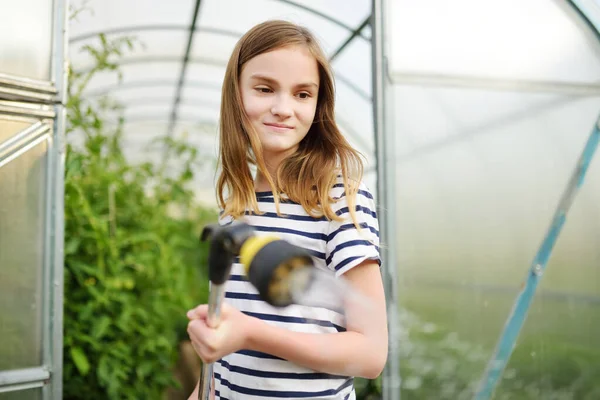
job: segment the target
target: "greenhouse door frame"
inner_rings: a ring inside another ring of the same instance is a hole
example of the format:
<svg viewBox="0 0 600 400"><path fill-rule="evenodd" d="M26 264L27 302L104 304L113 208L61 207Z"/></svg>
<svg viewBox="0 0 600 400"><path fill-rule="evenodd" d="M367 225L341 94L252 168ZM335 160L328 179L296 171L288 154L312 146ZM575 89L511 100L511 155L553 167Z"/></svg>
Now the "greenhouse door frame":
<svg viewBox="0 0 600 400"><path fill-rule="evenodd" d="M398 294L397 259L395 251L395 227L396 220L395 205L396 187L394 155L395 151L394 133L391 129L390 119L393 102L391 91L387 90L390 84L390 77L388 67L388 57L389 37L386 32L385 19L387 4L386 0L372 0L372 16L371 23L372 37L371 41L372 57L372 88L373 98L372 102L376 157L377 191L377 212L383 246L380 247L382 262L382 274L386 297L388 325L388 357L382 378L383 400L399 400L401 380L399 362L399 347Z"/></svg>
<svg viewBox="0 0 600 400"><path fill-rule="evenodd" d="M52 2L52 15L47 16L52 19L52 29L48 34L52 36L50 80L36 80L0 73L0 99L9 101L1 104L0 113L11 118L37 120L33 125L0 144L0 150L6 150L2 165L6 165L18 158L40 143L47 142L46 163L43 165L46 185L43 193L43 244L41 278L41 365L25 368L0 371L0 393L17 393L40 387L42 400L62 400L64 271L63 247L64 225L64 167L66 146L65 139L65 114L67 79L68 0L45 0Z"/></svg>

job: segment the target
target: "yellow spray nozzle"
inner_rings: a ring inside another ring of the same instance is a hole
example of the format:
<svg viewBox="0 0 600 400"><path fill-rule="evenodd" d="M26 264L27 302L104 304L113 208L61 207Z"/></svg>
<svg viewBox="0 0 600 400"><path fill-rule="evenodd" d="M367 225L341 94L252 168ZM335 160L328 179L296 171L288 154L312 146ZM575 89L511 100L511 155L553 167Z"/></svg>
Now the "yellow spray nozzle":
<svg viewBox="0 0 600 400"><path fill-rule="evenodd" d="M297 271L313 266L312 260L307 250L292 244L273 235L262 235L248 238L240 250L240 262L243 266L247 277L257 290L263 300L274 306L285 306L292 303L292 289L298 289L303 292L310 284L310 274L302 274L303 279L298 279Z"/></svg>
<svg viewBox="0 0 600 400"><path fill-rule="evenodd" d="M252 261L258 252L267 244L276 240L280 240L277 236L273 235L263 235L261 236L255 236L248 238L243 245L240 250L240 262L243 266L245 270L246 275L248 275Z"/></svg>

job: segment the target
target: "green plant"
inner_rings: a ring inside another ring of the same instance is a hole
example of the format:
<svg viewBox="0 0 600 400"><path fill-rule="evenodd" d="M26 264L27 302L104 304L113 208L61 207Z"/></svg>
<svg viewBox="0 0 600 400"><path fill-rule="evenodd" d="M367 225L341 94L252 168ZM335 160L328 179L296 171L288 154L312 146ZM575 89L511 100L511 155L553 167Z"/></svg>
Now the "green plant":
<svg viewBox="0 0 600 400"><path fill-rule="evenodd" d="M93 103L82 95L90 79L99 72L113 71L118 74L118 58L136 43L132 38L123 37L110 40L100 34L97 45L87 45L83 49L94 58L94 67L83 73L71 72L69 85L67 136L70 142L82 142L79 146L67 145L65 180L65 249L64 368L63 390L65 399L159 399L167 388L176 385L172 372L177 353L177 343L185 336L186 310L206 300L208 286L205 263L207 246L199 244L198 236L203 224L217 219L216 211L195 205L193 193L189 188L194 176L193 167L198 163L197 150L174 138L165 138L154 144L164 147L166 158L179 160L180 169L150 163L130 164L123 153L123 120L120 106L106 98ZM111 119L117 119L114 125L107 123Z"/></svg>

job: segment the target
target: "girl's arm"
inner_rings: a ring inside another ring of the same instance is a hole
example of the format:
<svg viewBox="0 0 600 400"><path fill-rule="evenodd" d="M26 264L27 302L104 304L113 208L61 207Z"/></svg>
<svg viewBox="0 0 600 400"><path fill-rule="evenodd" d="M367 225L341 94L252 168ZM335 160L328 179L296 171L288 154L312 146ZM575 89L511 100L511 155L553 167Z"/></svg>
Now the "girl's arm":
<svg viewBox="0 0 600 400"><path fill-rule="evenodd" d="M191 320L188 326L188 332L196 350L202 359L207 362L213 362L228 354L244 349L254 350L270 354L316 371L332 374L363 377L372 379L380 374L386 362L388 343L385 298L379 266L375 261L368 260L346 272L343 276L359 294L359 298L351 299L345 304L347 323L347 332L325 334L299 333L268 324L261 320L246 315L231 307L223 306L220 326L216 329L209 328L205 323L208 306L202 305L189 312L188 316Z"/></svg>

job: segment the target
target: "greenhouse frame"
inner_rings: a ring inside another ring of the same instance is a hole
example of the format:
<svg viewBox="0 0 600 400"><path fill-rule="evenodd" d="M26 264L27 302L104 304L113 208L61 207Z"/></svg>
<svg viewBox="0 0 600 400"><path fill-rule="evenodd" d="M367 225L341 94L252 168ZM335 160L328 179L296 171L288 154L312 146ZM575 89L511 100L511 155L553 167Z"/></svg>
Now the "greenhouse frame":
<svg viewBox="0 0 600 400"><path fill-rule="evenodd" d="M129 206L123 200L126 190L108 183L106 196L96 210L97 193L73 192L93 184L96 175L77 175L96 145L102 147L94 156L101 158L116 145L130 174L145 174L146 185L156 185L155 172L166 171L163 182L178 200L187 196L210 217L218 214L215 185L221 86L229 55L243 33L260 22L275 18L293 21L315 32L333 68L336 82L336 121L348 141L365 156L364 182L375 194L381 242L382 272L387 304L389 351L384 373L376 380L355 379L357 399L600 399L600 164L596 150L600 137L600 0L510 0L498 3L469 0L181 0L173 3L153 0L20 0L0 5L0 322L0 400L61 399L89 389L95 398L128 398L122 386L110 388L108 375L84 346L112 345L106 332L117 323L114 314L97 315L106 325L90 328L90 338L71 337L77 307L102 297L83 298L73 285L95 286L95 273L75 278L77 274L104 266L80 254L91 238L72 234L102 223L111 243L118 237L115 213ZM79 216L89 206L99 217L79 227ZM125 277L118 281L115 296L136 286ZM181 201L175 206L167 200L164 208L181 213ZM150 379L147 371L121 381ZM172 183L184 176L185 190ZM181 154L194 154L189 164ZM167 393L162 398L188 398Z"/></svg>

